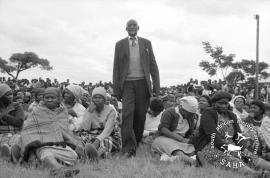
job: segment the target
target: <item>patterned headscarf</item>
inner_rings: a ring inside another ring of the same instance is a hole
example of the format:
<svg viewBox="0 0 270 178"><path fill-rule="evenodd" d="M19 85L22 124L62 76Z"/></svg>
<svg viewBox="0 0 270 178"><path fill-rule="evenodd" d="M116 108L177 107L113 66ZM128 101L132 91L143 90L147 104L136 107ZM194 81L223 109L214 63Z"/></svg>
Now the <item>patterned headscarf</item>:
<svg viewBox="0 0 270 178"><path fill-rule="evenodd" d="M65 88L68 89L74 96L77 102L81 102L81 99L83 95L83 90L84 90L81 86L72 84L69 85Z"/></svg>

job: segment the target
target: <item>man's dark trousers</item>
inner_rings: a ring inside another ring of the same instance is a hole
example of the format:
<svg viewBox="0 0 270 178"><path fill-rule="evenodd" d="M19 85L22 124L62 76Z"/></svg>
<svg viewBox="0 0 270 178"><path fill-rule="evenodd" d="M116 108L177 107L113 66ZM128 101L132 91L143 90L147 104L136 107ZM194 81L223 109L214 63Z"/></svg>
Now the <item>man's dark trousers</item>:
<svg viewBox="0 0 270 178"><path fill-rule="evenodd" d="M147 83L145 79L140 79L142 80L129 80L124 82L122 101L122 125L121 129L122 141L122 150L124 153L128 152L132 152L136 153L136 149L139 142L141 141L144 129L144 123L145 123L147 108L148 110L150 96L148 87Z"/></svg>

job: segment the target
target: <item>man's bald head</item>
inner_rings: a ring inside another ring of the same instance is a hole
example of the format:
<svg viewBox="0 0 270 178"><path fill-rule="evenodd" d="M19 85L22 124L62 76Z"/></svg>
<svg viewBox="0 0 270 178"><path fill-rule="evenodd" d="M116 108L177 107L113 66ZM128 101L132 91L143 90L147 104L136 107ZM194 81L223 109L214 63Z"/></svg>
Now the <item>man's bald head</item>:
<svg viewBox="0 0 270 178"><path fill-rule="evenodd" d="M126 31L128 32L129 36L133 36L132 37L136 36L139 29L138 22L136 20L132 19L131 19L127 22L126 27Z"/></svg>
<svg viewBox="0 0 270 178"><path fill-rule="evenodd" d="M132 24L137 24L138 27L138 23L135 19L131 19L127 21L126 26L128 26Z"/></svg>

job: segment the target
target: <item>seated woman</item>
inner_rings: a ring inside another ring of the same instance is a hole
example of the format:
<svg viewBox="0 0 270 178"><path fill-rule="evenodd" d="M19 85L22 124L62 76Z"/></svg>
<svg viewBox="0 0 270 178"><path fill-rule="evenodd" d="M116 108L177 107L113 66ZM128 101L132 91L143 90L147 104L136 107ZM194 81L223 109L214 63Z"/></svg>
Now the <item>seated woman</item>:
<svg viewBox="0 0 270 178"><path fill-rule="evenodd" d="M19 133L22 127L25 117L24 112L22 107L19 103L13 102L13 96L11 88L8 85L4 84L0 84L0 150L2 157L6 159L6 160L10 160L11 158L11 147L16 141L18 137L17 133Z"/></svg>
<svg viewBox="0 0 270 178"><path fill-rule="evenodd" d="M92 95L92 102L82 118L82 120L78 122L74 123L74 129L77 133L82 139L85 144L86 142L86 148L85 148L87 152L91 152L94 154L89 157L94 157L98 152L98 156L104 157L108 153L121 150L120 149L121 142L119 129L117 131L116 120L117 115L116 111L112 105L105 105L106 97L106 90L102 87L98 87L93 90Z"/></svg>
<svg viewBox="0 0 270 178"><path fill-rule="evenodd" d="M70 126L70 130L74 130L73 125L75 123L80 121L83 116L85 111L85 107L81 104L81 99L83 95L83 89L81 86L77 85L69 84L63 92L63 102L64 106L68 109L69 119Z"/></svg>
<svg viewBox="0 0 270 178"><path fill-rule="evenodd" d="M229 102L231 99L231 94L224 92L218 92L214 94L212 99L213 107L205 110L202 114L201 119L199 130L199 136L195 140L194 145L196 149L197 155L200 161L203 165L208 164L213 165L217 167L228 169L238 170L245 173L249 173L255 175L262 174L258 171L255 171L254 167L265 168L265 166L261 166L266 162L259 158L245 148L245 144L241 142L238 135L242 133L238 124L236 115L229 111Z"/></svg>
<svg viewBox="0 0 270 178"><path fill-rule="evenodd" d="M246 129L246 134L250 139L250 141L248 149L250 150L254 150L256 149L258 156L263 157L261 158L270 159L268 158L269 152L269 146L267 146L267 143L269 139L269 125L266 123L269 123L267 115L264 115L266 111L266 108L264 103L258 100L254 100L256 101L251 102L250 113L249 117L246 120L246 122L255 128L254 130ZM267 155L264 154L267 153Z"/></svg>
<svg viewBox="0 0 270 178"><path fill-rule="evenodd" d="M165 153L170 156L178 156L180 159L192 164L196 164L196 160L189 157L194 155L195 151L194 147L191 143L191 137L193 134L197 124L197 117L195 117L198 110L198 103L194 96L188 96L181 99L181 105L174 107L168 109L163 112L158 130L160 136L153 140L152 146L153 150L161 154Z"/></svg>
<svg viewBox="0 0 270 178"><path fill-rule="evenodd" d="M146 114L146 119L144 127L143 137L142 142L147 143L151 143L154 137L153 136L157 134L162 112L164 109L164 107L161 99L157 98L152 98L150 102L149 108Z"/></svg>
<svg viewBox="0 0 270 178"><path fill-rule="evenodd" d="M56 88L50 87L45 90L44 95L43 104L38 106L29 116L25 122L21 134L21 147L23 155L23 160L28 161L31 152L35 152L38 159L47 167L51 169L51 176L71 176L79 173L79 170L73 167L78 157L77 153L73 150L82 147L82 143L74 138L68 128L68 112L64 107L60 105L61 101L60 100L61 97L60 90ZM68 165L69 167L65 166Z"/></svg>
<svg viewBox="0 0 270 178"><path fill-rule="evenodd" d="M233 112L237 117L238 121L241 121L239 120L244 121L248 116L248 114L244 108L244 107L246 104L246 100L244 96L238 95L240 96L235 96L233 100L232 99L233 107ZM240 124L241 131L243 128L242 129Z"/></svg>

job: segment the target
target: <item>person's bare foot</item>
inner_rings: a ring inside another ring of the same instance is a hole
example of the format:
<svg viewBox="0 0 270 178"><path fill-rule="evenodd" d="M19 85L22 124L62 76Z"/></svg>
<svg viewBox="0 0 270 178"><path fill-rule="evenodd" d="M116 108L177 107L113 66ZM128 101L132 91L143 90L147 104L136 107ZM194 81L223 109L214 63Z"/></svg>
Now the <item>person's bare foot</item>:
<svg viewBox="0 0 270 178"><path fill-rule="evenodd" d="M4 159L6 161L10 161L11 159L11 150L9 145L7 144L3 144L3 146L1 148L1 155L2 159Z"/></svg>
<svg viewBox="0 0 270 178"><path fill-rule="evenodd" d="M92 144L88 143L85 145L85 153L87 158L91 161L98 161L98 159L99 155L97 150Z"/></svg>

